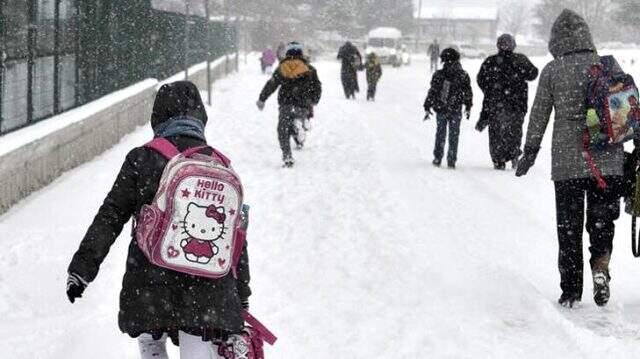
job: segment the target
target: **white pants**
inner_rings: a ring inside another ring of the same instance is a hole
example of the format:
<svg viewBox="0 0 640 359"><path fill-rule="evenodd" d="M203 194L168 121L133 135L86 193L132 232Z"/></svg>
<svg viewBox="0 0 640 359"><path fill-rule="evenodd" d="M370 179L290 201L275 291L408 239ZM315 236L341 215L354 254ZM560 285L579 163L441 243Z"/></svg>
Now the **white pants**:
<svg viewBox="0 0 640 359"><path fill-rule="evenodd" d="M195 336L179 331L180 353L180 359L224 359L217 354L218 347L209 341L205 342L200 336ZM139 336L138 340L141 357L141 359L169 359L166 349L166 335L158 340L154 340L150 334L144 334Z"/></svg>

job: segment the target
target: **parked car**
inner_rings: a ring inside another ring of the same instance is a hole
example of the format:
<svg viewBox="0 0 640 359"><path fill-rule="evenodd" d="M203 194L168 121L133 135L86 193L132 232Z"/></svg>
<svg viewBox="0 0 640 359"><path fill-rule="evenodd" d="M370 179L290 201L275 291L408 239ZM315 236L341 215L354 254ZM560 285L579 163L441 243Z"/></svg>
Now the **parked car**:
<svg viewBox="0 0 640 359"><path fill-rule="evenodd" d="M467 44L456 44L457 50L459 51L462 58L469 58L474 59L478 58L482 59L487 57L486 53L483 51L474 46Z"/></svg>

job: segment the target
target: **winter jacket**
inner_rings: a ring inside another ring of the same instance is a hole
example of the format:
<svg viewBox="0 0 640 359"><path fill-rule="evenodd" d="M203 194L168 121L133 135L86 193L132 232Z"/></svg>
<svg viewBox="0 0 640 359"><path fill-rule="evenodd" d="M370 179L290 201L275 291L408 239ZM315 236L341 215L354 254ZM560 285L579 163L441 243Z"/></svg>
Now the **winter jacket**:
<svg viewBox="0 0 640 359"><path fill-rule="evenodd" d="M144 333L159 335L164 332L173 333L179 329L195 335L211 336L221 332L237 332L243 328L243 320L241 316L242 304L250 295L248 254L245 246L237 272L237 279L232 275L216 280L199 277L161 268L150 263L132 238L130 243L120 298L119 326L122 331L134 337ZM96 278L101 264L128 221L139 213L142 206L151 203L158 188L160 177L168 161L160 153L145 147L138 147L129 152L111 190L106 197L73 258L68 268L69 273L76 273L90 283ZM159 92L152 117L154 128L168 120L166 117L186 112L171 110L171 105L181 103L202 103L198 94L196 102L186 98L181 91L174 91L161 99L159 94L170 92L166 84ZM167 138L181 151L205 144L202 140L185 136L175 136ZM200 119L206 122L206 112L185 111L192 114L200 113Z"/></svg>
<svg viewBox="0 0 640 359"><path fill-rule="evenodd" d="M491 56L484 61L477 77L478 84L484 94L483 108L480 121L484 127L504 109L508 109L513 112L518 112L524 115L527 111L528 107L528 86L527 81L532 81L536 79L538 75L538 70L529 60L525 55L520 54L509 51L500 51L497 55Z"/></svg>
<svg viewBox="0 0 640 359"><path fill-rule="evenodd" d="M301 57L288 57L280 63L280 64L270 80L265 85L259 97L260 101L265 102L279 87L278 102L280 106L294 106L304 108L309 108L318 104L320 100L322 92L322 86L317 74L316 69L308 63L308 61Z"/></svg>
<svg viewBox="0 0 640 359"><path fill-rule="evenodd" d="M370 84L377 83L382 75L382 67L377 57L375 58L368 58L365 64L367 82Z"/></svg>
<svg viewBox="0 0 640 359"><path fill-rule="evenodd" d="M470 78L467 72L463 70L460 62L446 62L441 70L436 71L433 76L431 82L431 86L424 104L425 111L428 112L432 109L439 113L447 114L456 113L460 113L464 104L466 110L470 110L472 106L472 91ZM449 91L448 95L444 100L445 94L442 92L446 84L449 84Z"/></svg>
<svg viewBox="0 0 640 359"><path fill-rule="evenodd" d="M554 23L549 44L549 49L554 58L542 71L536 96L529 120L525 149L536 149L540 147L552 110L555 110L552 145L552 180L557 181L593 177L582 154L583 148L582 140L585 129L586 113L585 103L588 81L587 70L591 65L600 62L587 23L573 11L565 10ZM624 153L622 145L609 145L605 150L593 151L594 161L604 176L618 176L623 174Z"/></svg>
<svg viewBox="0 0 640 359"><path fill-rule="evenodd" d="M343 78L346 76L356 76L358 70L361 69L362 63L362 57L359 51L352 43L347 43L341 47L338 52L337 59L341 60L342 68L341 66L341 71Z"/></svg>

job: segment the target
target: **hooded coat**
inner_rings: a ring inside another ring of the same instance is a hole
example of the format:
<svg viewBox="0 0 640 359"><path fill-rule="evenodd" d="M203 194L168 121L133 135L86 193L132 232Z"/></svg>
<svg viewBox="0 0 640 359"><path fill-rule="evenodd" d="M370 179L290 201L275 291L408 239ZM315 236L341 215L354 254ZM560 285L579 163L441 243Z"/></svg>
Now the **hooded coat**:
<svg viewBox="0 0 640 359"><path fill-rule="evenodd" d="M352 43L348 42L339 49L337 57L341 62L341 78L344 90L346 95L352 95L359 91L357 72L362 67L362 56L356 47Z"/></svg>
<svg viewBox="0 0 640 359"><path fill-rule="evenodd" d="M195 335L210 337L227 332L237 332L243 329L244 322L241 316L242 303L250 297L248 255L245 247L237 271L237 279L232 275L216 280L186 274L158 267L149 262L132 236L129 246L127 262L120 295L119 328L134 338L145 332L157 336L163 333L175 334L179 330ZM68 268L68 273L76 273L90 283L96 278L101 264L128 221L139 213L142 206L151 203L157 191L161 175L168 161L157 152L145 147L137 147L129 152L113 185L83 239ZM163 86L158 92L153 109L151 123L154 130L175 118L187 116L207 123L207 116L197 88L190 82L178 82ZM206 144L203 140L190 136L175 136L167 138L181 151Z"/></svg>
<svg viewBox="0 0 640 359"><path fill-rule="evenodd" d="M557 181L586 178L591 178L592 174L582 154L583 148L582 139L586 124L586 108L587 86L590 80L587 71L591 65L599 63L599 57L596 51L589 28L585 20L573 11L564 10L552 27L549 49L554 58L542 71L536 96L529 121L525 148L538 149L542 142L552 111L555 110L555 120L553 125L552 152L552 180ZM609 145L604 150L592 152L595 162L603 176L621 176L623 172L624 153L622 145Z"/></svg>
<svg viewBox="0 0 640 359"><path fill-rule="evenodd" d="M526 56L512 51L500 50L498 54L491 56L484 61L478 74L477 79L478 84L484 94L483 107L480 120L480 127L484 128L493 119L504 109L509 109L513 112L517 112L522 114L526 114L528 109L528 86L527 81L532 81L536 79L538 75L538 70L530 61Z"/></svg>
<svg viewBox="0 0 640 359"><path fill-rule="evenodd" d="M318 104L322 94L322 85L319 79L315 68L308 63L308 61L301 56L289 56L281 62L277 69L273 74L271 79L266 83L259 97L260 101L265 102L279 87L278 102L281 107L286 106L291 106L308 109Z"/></svg>

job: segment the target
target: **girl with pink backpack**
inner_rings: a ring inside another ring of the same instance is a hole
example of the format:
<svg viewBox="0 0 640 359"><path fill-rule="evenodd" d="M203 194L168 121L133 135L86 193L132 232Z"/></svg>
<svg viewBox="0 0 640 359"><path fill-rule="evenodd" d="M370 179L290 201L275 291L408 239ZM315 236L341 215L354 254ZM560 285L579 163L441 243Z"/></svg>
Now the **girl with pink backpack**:
<svg viewBox="0 0 640 359"><path fill-rule="evenodd" d="M121 331L138 339L141 358L168 359L165 346L167 337L180 346L181 359L228 358L261 358L262 338L272 343L276 339L246 312L251 294L248 255L244 239L248 221L248 206L242 204L242 186L228 159L218 151L208 146L204 134L207 115L197 87L192 82L182 81L162 86L157 94L151 118L154 140L129 152L112 188L83 239L68 268L67 295L72 303L81 296L88 284L96 278L100 265L127 222L134 217L134 226L120 298L119 325ZM245 327L245 321L253 326Z"/></svg>

